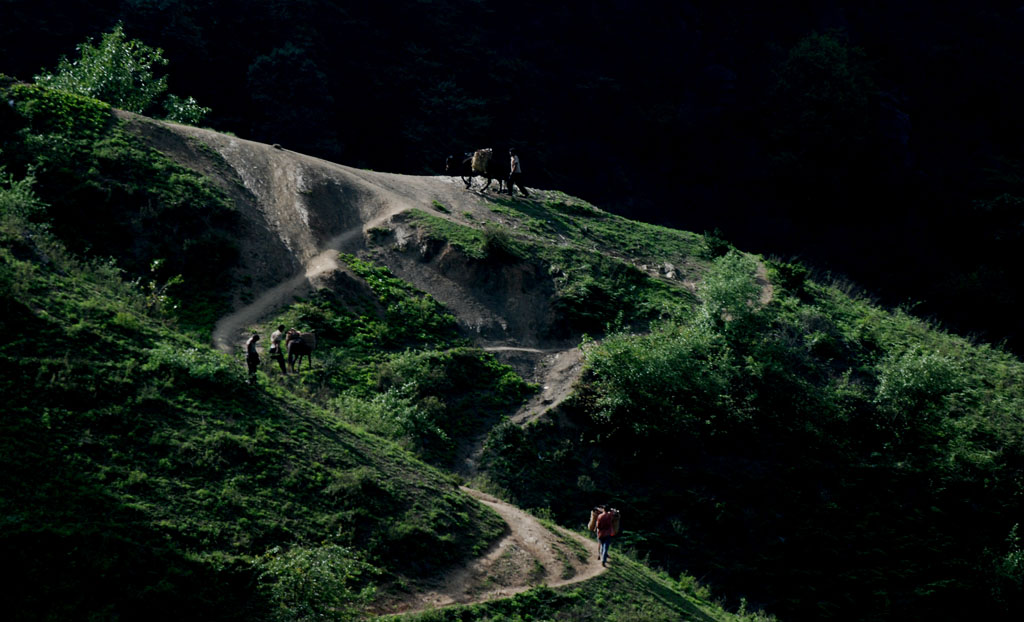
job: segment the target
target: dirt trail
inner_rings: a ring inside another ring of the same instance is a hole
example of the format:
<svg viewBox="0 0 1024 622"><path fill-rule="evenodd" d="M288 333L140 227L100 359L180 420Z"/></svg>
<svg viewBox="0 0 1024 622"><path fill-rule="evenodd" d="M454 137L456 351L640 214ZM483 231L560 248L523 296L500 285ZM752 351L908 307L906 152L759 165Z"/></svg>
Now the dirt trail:
<svg viewBox="0 0 1024 622"><path fill-rule="evenodd" d="M315 289L330 274L340 269L336 258L339 251L356 251L365 245L365 231L386 224L394 215L410 209L430 210L434 201L456 202L468 200L459 182L447 177L410 176L359 170L276 147L199 128L149 120L129 113L119 113L140 136L181 164L214 179L233 201L243 218L237 240L242 254L237 279L252 284L248 299L236 298L236 309L217 323L212 336L214 346L229 353L246 341L245 329L288 302Z"/></svg>
<svg viewBox="0 0 1024 622"><path fill-rule="evenodd" d="M277 148L201 129L153 121L125 113L123 117L151 144L184 165L217 179L242 213L242 228L238 237L242 257L238 275L255 284L249 299L218 321L211 337L215 348L232 353L246 340L245 330L294 299L311 291L341 268L337 259L338 251L355 252L365 246L365 231L383 225L402 211L419 208L446 217L432 209L439 203L449 206L450 212L480 219L490 216L485 199L450 178L406 176L358 170ZM604 571L597 559L597 543L560 528L554 533L540 524L536 518L485 493L463 487L463 491L496 511L508 523L508 532L484 556L437 579L428 589L383 603L381 612L405 612L457 603L479 602L506 597L537 585L560 586L588 579ZM526 335L503 331L503 340L485 346L543 389L512 417L515 422L526 425L566 398L581 370L582 351L567 344L542 344L557 347L517 348ZM420 286L446 305L470 327L474 324L466 318L478 311L471 297L475 292L459 282L447 289L424 287L426 270L418 270ZM484 437L476 440L466 458L469 470L475 472L475 459L483 445Z"/></svg>
<svg viewBox="0 0 1024 622"><path fill-rule="evenodd" d="M484 350L495 353L502 361L513 366L524 378L539 385L541 390L533 397L510 418L513 422L524 425L536 419L548 410L557 406L569 396L573 386L582 371L582 350L578 347L540 349L503 346L484 346Z"/></svg>
<svg viewBox="0 0 1024 622"><path fill-rule="evenodd" d="M512 366L525 379L539 385L540 390L516 411L509 419L516 424L525 425L536 420L568 398L576 381L582 372L583 354L579 347L542 349L492 345L484 346L484 350L494 353L503 362ZM483 432L470 440L459 450L454 467L456 472L469 480L476 476L488 432Z"/></svg>
<svg viewBox="0 0 1024 622"><path fill-rule="evenodd" d="M555 587L577 583L595 577L606 570L597 559L598 548L597 541L558 527L554 533L529 514L488 494L462 486L463 491L497 512L509 526L509 532L484 555L464 567L450 572L424 591L382 603L377 613L410 613L448 605L476 603L509 597L539 585Z"/></svg>
<svg viewBox="0 0 1024 622"><path fill-rule="evenodd" d="M304 266L305 270L266 291L251 303L218 320L212 334L213 345L221 351L232 353L244 337L245 328L254 324L274 310L285 306L296 297L312 290L317 280L332 272L343 269L337 259L338 252L344 250L355 241L361 241L365 230L377 226L405 208L401 207L394 207L380 211L376 217L331 239L325 246L325 250L308 261Z"/></svg>

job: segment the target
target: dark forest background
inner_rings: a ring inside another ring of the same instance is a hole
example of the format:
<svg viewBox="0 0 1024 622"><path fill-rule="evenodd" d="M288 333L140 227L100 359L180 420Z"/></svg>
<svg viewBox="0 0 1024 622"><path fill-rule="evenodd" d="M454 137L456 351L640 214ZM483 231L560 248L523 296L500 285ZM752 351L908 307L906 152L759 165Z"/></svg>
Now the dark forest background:
<svg viewBox="0 0 1024 622"><path fill-rule="evenodd" d="M528 186L558 188L630 217L701 232L713 231L746 250L800 261L851 279L888 305L905 305L956 330L1024 352L1024 326L1019 313L1024 217L1024 11L1019 2L862 1L704 2L417 0L348 3L325 0L144 0L102 1L4 0L0 3L0 72L25 80L75 54L75 46L122 23L127 36L164 49L172 92L191 96L212 109L207 126L358 167L417 174L441 173L445 155L487 146L520 148Z"/></svg>

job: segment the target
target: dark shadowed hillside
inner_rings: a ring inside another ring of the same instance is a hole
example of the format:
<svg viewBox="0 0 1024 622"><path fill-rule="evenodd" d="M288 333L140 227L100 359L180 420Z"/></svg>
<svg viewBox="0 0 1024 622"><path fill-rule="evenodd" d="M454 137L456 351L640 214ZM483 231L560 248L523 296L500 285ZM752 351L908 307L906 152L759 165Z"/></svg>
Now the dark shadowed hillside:
<svg viewBox="0 0 1024 622"><path fill-rule="evenodd" d="M796 255L818 269L847 276L889 305L902 304L957 330L1021 350L1020 293L1012 266L1020 262L1022 56L1024 19L1017 4L990 0L982 2L705 2L468 2L405 0L373 3L297 2L93 1L75 3L9 0L0 9L0 72L26 80L74 51L76 45L123 22L127 34L164 49L173 93L188 93L213 110L208 122L218 129L354 166L414 174L437 173L446 154L483 146L520 146L531 184L565 190L619 213L699 232L715 230L746 249L787 259Z"/></svg>
<svg viewBox="0 0 1024 622"><path fill-rule="evenodd" d="M96 100L5 80L2 153L4 332L12 337L0 351L10 411L3 421L3 551L21 570L14 607L21 618L201 613L209 618L290 619L408 612L410 619L757 619L759 607L788 619L880 620L961 617L1016 619L1021 613L1022 366L1013 355L939 329L902 311L887 310L802 266L743 253L722 239L629 220L560 191L531 187L529 200L466 187L455 177L373 173L266 144L114 111ZM251 330L267 335L280 324L317 334L315 357L286 376L267 355L248 384L239 350ZM550 523L581 529L590 506L612 502L625 516L608 570L591 578L592 552ZM464 482L550 520L499 518L456 487ZM440 611L412 611L431 602L459 603ZM524 528L547 545L529 552ZM719 597L732 614L707 603Z"/></svg>
<svg viewBox="0 0 1024 622"><path fill-rule="evenodd" d="M138 619L355 620L395 614L411 619L553 617L731 620L759 619L759 613L730 613L710 601L710 591L689 577L669 576L637 561L636 550L619 549L610 568L595 560L596 543L573 520L560 527L544 511L531 515L485 493L463 487L452 466L464 455L477 462L487 432L544 389L529 383L474 338L486 336L517 352L535 328L507 320L485 294L513 293L528 261L494 197L464 190L460 182L354 169L263 144L116 111L98 100L4 79L0 185L0 282L4 287L0 375L7 398L0 437L0 551L19 571L7 582L10 619ZM264 359L248 379L238 346L255 329L266 337L280 322L317 335L315 356L285 376L260 346ZM562 347L579 334L570 320L582 307L578 290L592 270L566 264L563 283L535 265L534 279L549 283L536 297ZM386 262L434 249L492 279L491 285L470 278L448 289L431 288L430 275L445 273L422 256L415 285L397 278ZM449 219L469 226L460 252L425 233ZM637 288L668 304L672 287L653 285L635 268L617 297ZM541 195L573 212L600 213L557 192ZM647 303L623 316L644 324L657 310ZM617 313L618 298L610 297L595 321ZM451 293L451 308L438 301Z"/></svg>

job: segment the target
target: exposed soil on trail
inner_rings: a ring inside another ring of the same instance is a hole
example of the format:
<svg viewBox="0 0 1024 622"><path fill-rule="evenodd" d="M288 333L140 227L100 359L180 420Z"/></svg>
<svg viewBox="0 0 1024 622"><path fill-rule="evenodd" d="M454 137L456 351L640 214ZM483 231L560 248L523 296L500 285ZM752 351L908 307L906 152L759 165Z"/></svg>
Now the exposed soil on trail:
<svg viewBox="0 0 1024 622"><path fill-rule="evenodd" d="M493 352L499 359L515 368L526 380L538 384L540 390L510 419L517 424L526 424L535 420L548 410L556 407L570 395L572 388L582 371L583 354L580 348L542 350L501 346L484 346L485 350Z"/></svg>
<svg viewBox="0 0 1024 622"><path fill-rule="evenodd" d="M538 385L538 391L510 417L511 421L520 425L526 425L536 420L551 410L556 408L571 394L574 384L581 374L583 362L583 353L579 347L546 349L485 345L484 349L494 354L498 359L514 368L525 380ZM484 450L487 433L484 432L460 447L453 469L467 479L472 479L477 473L477 468Z"/></svg>
<svg viewBox="0 0 1024 622"><path fill-rule="evenodd" d="M271 146L201 129L152 120L128 113L118 113L130 129L180 164L213 179L232 201L241 215L237 237L241 258L233 276L234 311L219 320L212 334L212 345L227 353L239 352L251 328L297 298L322 288L335 289L367 286L338 261L339 252L358 254L388 266L399 277L438 299L455 315L466 334L538 387L537 393L509 418L518 425L527 425L553 410L569 396L582 370L582 352L572 334L556 322L552 307L555 286L543 266L523 260L483 261L468 257L455 247L428 238L401 214L415 209L474 228L492 220L515 226L494 210L494 194L466 189L459 178L398 175L355 169ZM561 529L550 530L527 513L484 493L463 487L463 491L499 513L509 526L506 534L481 557L442 576L425 578L414 591L386 596L378 604L377 613L398 613L507 597L538 585L558 586L590 579L604 570L597 558L597 542ZM455 469L468 478L474 477L487 434L482 434L461 447ZM771 301L772 289L762 265L757 276L762 287L761 306ZM545 198L545 191L531 189L536 197ZM682 285L694 290L692 281Z"/></svg>
<svg viewBox="0 0 1024 622"><path fill-rule="evenodd" d="M290 302L319 288L357 280L337 259L339 252L370 253L376 261L386 264L400 277L443 302L458 319L464 330L500 359L516 368L524 378L539 385L540 391L511 418L526 425L567 398L580 371L582 353L571 340L556 337L551 325L550 301L554 292L549 279L531 264L491 266L473 264L450 247L438 250L394 217L412 208L475 226L490 220L500 220L489 207L489 194L466 189L459 178L395 175L354 169L271 146L192 127L154 121L128 113L119 113L134 132L182 165L210 177L226 192L242 215L237 238L242 257L235 275L235 310L218 321L212 335L213 345L224 352L239 352L251 328ZM538 585L558 586L585 580L604 571L597 558L597 542L559 528L550 531L532 516L489 495L463 487L463 491L498 512L508 524L508 531L485 555L443 576L434 577L416 592L388 597L377 606L380 613L413 611L459 603L470 603L506 597ZM483 445L483 435L464 449L465 472L472 473ZM371 248L367 234L387 230L388 244Z"/></svg>
<svg viewBox="0 0 1024 622"><path fill-rule="evenodd" d="M531 515L485 493L464 487L463 491L497 512L509 526L509 532L483 555L464 567L456 569L436 579L424 589L415 593L394 596L378 604L376 613L407 613L456 604L476 603L508 597L539 585L556 587L584 581L606 571L597 558L598 548L596 540L556 527L551 531Z"/></svg>
<svg viewBox="0 0 1024 622"><path fill-rule="evenodd" d="M367 248L367 231L379 227L390 228L392 216L411 209L420 209L444 218L457 218L435 210L436 204L449 205L451 213L483 222L493 216L480 193L466 190L459 178L400 175L359 170L279 148L198 128L156 121L128 113L118 113L135 133L182 165L212 178L231 198L242 216L237 238L242 257L236 272L235 311L219 321L212 336L213 344L224 352L237 351L245 341L247 328L295 298L321 287L330 274L342 269L336 259L339 251L355 253ZM467 296L461 283L411 282L448 305L459 318L473 318L472 295ZM464 324L472 332L471 320Z"/></svg>

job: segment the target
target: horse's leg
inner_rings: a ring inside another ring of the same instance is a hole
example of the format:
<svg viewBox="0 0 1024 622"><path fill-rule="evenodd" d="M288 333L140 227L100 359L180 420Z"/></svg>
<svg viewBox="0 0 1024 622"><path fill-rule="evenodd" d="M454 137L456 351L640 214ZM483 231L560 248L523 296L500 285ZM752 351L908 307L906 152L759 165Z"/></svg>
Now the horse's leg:
<svg viewBox="0 0 1024 622"><path fill-rule="evenodd" d="M466 186L466 190L470 188L472 183L472 177L471 175L468 179L466 176L462 176L462 179Z"/></svg>
<svg viewBox="0 0 1024 622"><path fill-rule="evenodd" d="M489 187L492 181L492 178L488 177L487 178L487 182L482 189L482 191L486 191Z"/></svg>

